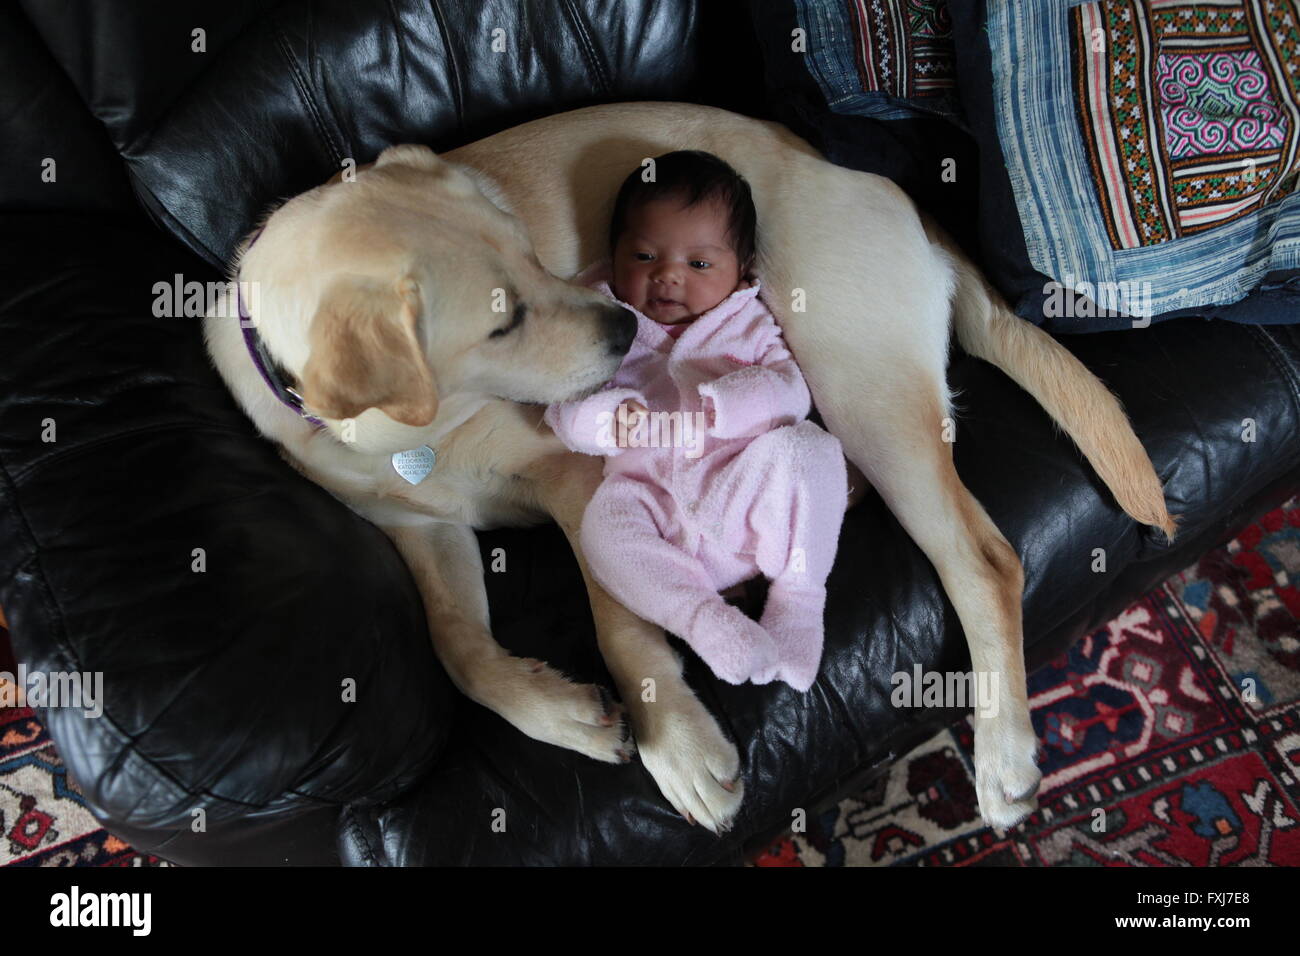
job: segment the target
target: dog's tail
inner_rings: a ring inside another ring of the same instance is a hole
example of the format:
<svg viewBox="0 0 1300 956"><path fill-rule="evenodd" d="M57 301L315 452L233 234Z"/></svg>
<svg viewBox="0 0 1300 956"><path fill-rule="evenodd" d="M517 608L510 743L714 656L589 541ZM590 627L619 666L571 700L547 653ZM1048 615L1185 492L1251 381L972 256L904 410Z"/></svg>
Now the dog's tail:
<svg viewBox="0 0 1300 956"><path fill-rule="evenodd" d="M951 254L957 281L953 301L954 326L959 344L967 352L1000 368L1039 402L1056 424L1070 436L1127 513L1138 522L1160 528L1171 543L1176 533L1177 517L1168 513L1162 485L1118 398L1081 362L1048 333L1012 313L971 262L959 254Z"/></svg>

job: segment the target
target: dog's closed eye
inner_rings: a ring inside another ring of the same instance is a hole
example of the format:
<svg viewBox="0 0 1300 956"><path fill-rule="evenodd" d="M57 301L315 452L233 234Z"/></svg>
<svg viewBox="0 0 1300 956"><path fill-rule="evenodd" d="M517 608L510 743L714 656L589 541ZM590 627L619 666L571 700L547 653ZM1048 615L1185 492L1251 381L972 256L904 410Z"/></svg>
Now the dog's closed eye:
<svg viewBox="0 0 1300 956"><path fill-rule="evenodd" d="M509 334L523 322L527 311L527 306L523 303L518 303L515 308L510 324L502 328L497 329L490 333L489 338L495 338Z"/></svg>

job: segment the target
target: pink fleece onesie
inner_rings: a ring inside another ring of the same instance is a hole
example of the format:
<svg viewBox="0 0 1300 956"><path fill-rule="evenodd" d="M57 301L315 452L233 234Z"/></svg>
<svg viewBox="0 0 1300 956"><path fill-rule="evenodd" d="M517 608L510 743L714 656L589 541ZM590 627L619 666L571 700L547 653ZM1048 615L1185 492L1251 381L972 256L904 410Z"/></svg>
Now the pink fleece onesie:
<svg viewBox="0 0 1300 956"><path fill-rule="evenodd" d="M840 441L807 419L812 397L776 323L760 298L757 280L684 326L660 324L613 295L609 260L601 260L574 280L599 291L636 314L638 330L629 352L612 380L588 398L548 406L544 419L573 451L606 456L604 478L584 513L579 539L594 578L631 611L684 639L720 678L734 684L781 679L802 692L815 681L822 652L826 587L847 502L847 470ZM762 618L756 623L717 593L761 572L772 581ZM624 435L618 425L617 406L635 399L651 412L638 428Z"/></svg>

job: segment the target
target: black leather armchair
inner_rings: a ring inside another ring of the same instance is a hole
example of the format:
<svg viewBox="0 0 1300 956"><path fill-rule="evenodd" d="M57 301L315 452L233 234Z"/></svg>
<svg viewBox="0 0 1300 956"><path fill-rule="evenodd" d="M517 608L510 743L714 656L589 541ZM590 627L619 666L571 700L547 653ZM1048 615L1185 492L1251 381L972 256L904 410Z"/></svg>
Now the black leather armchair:
<svg viewBox="0 0 1300 956"><path fill-rule="evenodd" d="M720 839L678 817L638 761L616 768L531 740L455 691L435 659L412 578L386 537L287 465L241 413L207 360L197 317L154 317L157 282L217 280L236 243L271 202L323 182L348 158L363 164L392 142L419 141L444 150L525 120L602 100L689 99L768 117L770 104L745 8L685 0L458 2L167 2L25 2L0 8L0 114L6 122L0 206L0 593L18 656L30 669L104 672L104 716L51 707L38 711L98 819L136 847L181 864L730 863L790 826L792 811L831 803L960 713L890 708L890 675L899 668L967 669L964 638L932 568L873 493L848 514L829 593L823 673L811 691L719 684L687 650L687 676L741 750L748 794L735 831ZM951 375L966 404L955 449L959 471L1022 556L1026 568L1025 637L1031 669L1300 488L1300 336L1293 328L1182 321L1066 342L1122 397L1184 523L1175 548L1130 521L1036 403L992 367L955 353ZM557 527L480 533L481 549L508 548L509 571L487 576L495 636L516 654L542 657L580 679L612 684L599 657L579 571ZM1108 547L1108 571L1091 572L1091 548ZM345 699L339 673L356 680L356 701ZM507 832L491 829L493 809L506 809ZM1241 441L1245 418L1256 422L1255 442Z"/></svg>

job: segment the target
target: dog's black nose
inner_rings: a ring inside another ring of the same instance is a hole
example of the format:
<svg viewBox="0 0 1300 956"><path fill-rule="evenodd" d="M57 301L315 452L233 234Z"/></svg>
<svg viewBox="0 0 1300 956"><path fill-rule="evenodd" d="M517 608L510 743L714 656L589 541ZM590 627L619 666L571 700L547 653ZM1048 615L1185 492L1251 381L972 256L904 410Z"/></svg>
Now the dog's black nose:
<svg viewBox="0 0 1300 956"><path fill-rule="evenodd" d="M619 306L602 307L604 314L605 335L612 355L622 356L627 353L636 334L637 320L633 313Z"/></svg>

